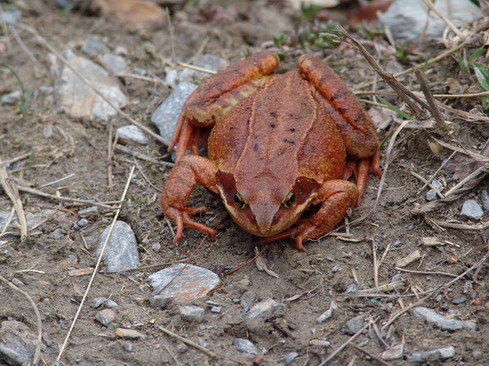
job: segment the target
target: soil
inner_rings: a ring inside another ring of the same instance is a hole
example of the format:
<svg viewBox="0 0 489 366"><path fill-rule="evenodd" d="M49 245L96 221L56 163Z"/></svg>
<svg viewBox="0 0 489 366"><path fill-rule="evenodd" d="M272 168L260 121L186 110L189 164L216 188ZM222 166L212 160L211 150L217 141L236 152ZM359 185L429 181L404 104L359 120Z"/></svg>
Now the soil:
<svg viewBox="0 0 489 366"><path fill-rule="evenodd" d="M477 322L477 331L460 330L451 332L435 328L408 310L384 330L380 329L392 316L424 296L424 292L441 286L479 262L487 252L488 231L447 228L436 224L432 219L465 223L472 228L477 224L459 218L463 202L470 198L480 202L480 193L489 187L487 178L459 198L423 215L413 215L412 209L426 204L424 183L410 173L415 172L428 179L453 152L432 144L435 137L464 148L479 150L488 138L487 122L447 114L452 133L441 135L431 128L402 129L393 146L380 200L374 205L380 180L372 175L361 207L352 210L349 221L362 219L347 228L351 235L343 238L332 235L306 243L307 253L297 252L292 238L269 244L262 257L278 278L258 269L254 261L228 277L225 273L254 257L258 239L240 229L230 218L218 198L202 188L192 196L191 205L211 207L211 211L197 219L209 222L220 233L213 242L195 230L185 229L184 240L177 246L171 242L173 234L159 207L159 194L142 176L161 188L170 169L157 161L171 161L164 146L153 139L147 146L130 143L126 147L152 157L155 161L137 160L138 167L119 218L132 226L138 241L142 268L122 273L98 273L61 359L65 365L165 365L230 365L248 362L232 343L236 337L251 340L263 355L260 365L282 364L287 353L298 352L294 365L317 365L350 338L344 323L360 314L372 324L354 343L378 358L393 343L404 343L404 355L454 345L456 354L443 364L489 364L489 304L487 263L440 290L420 304L447 316ZM358 51L341 46L309 41L310 36L328 28L328 22L304 17L276 1L239 1L226 7L227 2L188 2L171 6L173 40L168 26L147 29L123 25L114 19L60 11L52 2L35 2L23 11L22 22L36 29L56 50L78 49L89 34L102 36L108 48L125 47L131 68L146 69L147 75L164 78L172 59L189 60L200 50L233 62L266 47L275 47L272 34L287 34L287 45L280 45L284 59L282 69L291 69L297 55L307 51L322 56L356 90L359 83L373 80L377 76ZM107 143L111 129L106 121L74 118L59 112L53 90L55 82L49 70L48 52L32 34L17 28L20 44L11 33L1 56L2 62L11 66L31 95L28 109L21 115L17 105L0 105L0 154L5 161L29 152L29 157L9 166L9 174L36 188L74 173L74 177L39 189L47 193L101 202L119 200L135 159L117 150L112 160L112 185L108 180ZM115 211L101 208L84 228L77 229L78 210L88 207L20 193L25 211L33 213L52 208L56 213L30 232L29 239L23 242L11 236L0 238L0 272L6 279L19 278L41 313L43 332L42 361L51 365L56 359L89 281L90 275L69 276L72 269L94 268L97 259L93 253L101 233L110 224ZM193 303L206 309L203 324L187 323L179 317L177 304L162 310L151 307L147 276L160 269L183 260L211 270L222 277L222 285L208 296ZM123 111L154 130L149 116L172 90L168 85L128 77L120 79L130 102ZM247 290L256 293L255 303L268 297L286 304L285 314L250 330L242 323L243 309L237 302ZM27 299L1 283L0 320L19 320L36 332L36 317ZM449 75L476 91L474 74L460 72L456 57L449 57L434 65L427 74L434 93L446 93ZM106 328L94 320L98 310L92 306L93 298L106 297L118 302L115 320ZM356 284L361 289L376 288L373 260L381 261L377 279L380 285L402 278L403 286L387 293L371 292L367 297L345 291ZM351 347L344 348L329 364L370 365L379 361ZM395 65L405 69L445 50L443 46L436 44L422 53L413 53ZM160 325L217 353L215 359L160 332ZM452 159L452 165L442 168L438 177L450 187L455 185L454 170L468 167L467 161ZM1 69L0 95L20 88L18 82L9 70ZM367 27L356 35L368 43L388 44L377 29ZM481 107L479 99L445 100L452 107L468 112ZM114 332L117 327L138 329L146 338L132 341L118 338ZM404 268L418 273L397 270L395 261L419 249L422 258ZM316 320L334 301L339 305L332 318L319 325ZM380 139L390 139L398 124L389 123L379 128ZM413 74L401 79L410 89L419 90ZM10 210L12 205L6 194L0 194L0 209ZM437 237L443 245L422 246L424 237ZM210 313L207 299L222 305L221 313ZM114 128L129 124L122 116L111 119ZM391 54L382 55L384 65L396 59ZM53 126L54 136L45 138L45 127ZM388 363L401 365L413 363L402 358ZM451 302L462 296L467 300L459 305ZM388 147L382 146L383 166ZM329 346L318 344L318 340L330 342ZM401 107L401 100L389 98ZM336 232L345 232L344 224ZM481 222L488 222L487 212Z"/></svg>

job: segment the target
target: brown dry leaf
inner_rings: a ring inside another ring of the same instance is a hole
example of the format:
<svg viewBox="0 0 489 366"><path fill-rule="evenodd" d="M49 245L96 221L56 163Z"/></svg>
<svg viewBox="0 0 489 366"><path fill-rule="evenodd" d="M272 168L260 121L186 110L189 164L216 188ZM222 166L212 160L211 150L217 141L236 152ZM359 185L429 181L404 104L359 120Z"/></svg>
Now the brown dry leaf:
<svg viewBox="0 0 489 366"><path fill-rule="evenodd" d="M448 92L451 94L463 94L465 90L465 89L460 83L458 80L451 77L448 77L446 81L448 89Z"/></svg>
<svg viewBox="0 0 489 366"><path fill-rule="evenodd" d="M472 158L468 156L462 155L456 155L446 166L446 170L453 172L453 180L458 181L466 177L476 169L479 163Z"/></svg>
<svg viewBox="0 0 489 366"><path fill-rule="evenodd" d="M148 25L151 24L162 24L164 20L164 10L157 5L148 1L142 0L94 0L95 6L99 8L104 15L117 17L122 22L126 22L132 24Z"/></svg>

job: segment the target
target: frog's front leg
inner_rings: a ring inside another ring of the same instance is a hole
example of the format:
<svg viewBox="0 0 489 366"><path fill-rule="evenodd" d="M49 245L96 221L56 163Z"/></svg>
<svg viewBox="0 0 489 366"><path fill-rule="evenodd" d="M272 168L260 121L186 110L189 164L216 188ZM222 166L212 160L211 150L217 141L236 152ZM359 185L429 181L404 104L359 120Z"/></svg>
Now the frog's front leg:
<svg viewBox="0 0 489 366"><path fill-rule="evenodd" d="M320 208L315 214L308 218L300 221L299 225L292 229L265 239L261 240L260 243L265 243L293 236L295 236L296 248L301 251L305 251L303 241L318 238L334 229L337 224L345 217L348 209L356 206L358 198L358 188L354 183L343 180L331 180L324 183L319 190L317 197L314 203L320 204Z"/></svg>
<svg viewBox="0 0 489 366"><path fill-rule="evenodd" d="M172 170L167 180L161 200L162 213L176 223L177 229L173 242L176 243L181 240L184 226L195 228L208 234L214 241L216 231L204 225L194 221L189 216L207 211L207 207L201 207L195 208L186 206L188 199L196 184L201 184L217 194L218 192L215 179L217 168L214 163L207 159L196 155L189 155L182 158Z"/></svg>
<svg viewBox="0 0 489 366"><path fill-rule="evenodd" d="M183 106L169 150L173 149L174 145L178 144L176 161L178 161L184 156L185 152L189 148L194 151L198 149L198 141L199 129L212 127L218 121L234 106L261 88L265 83L269 74L278 67L279 59L274 52L264 51L253 55L246 59L235 63L203 82L188 98Z"/></svg>

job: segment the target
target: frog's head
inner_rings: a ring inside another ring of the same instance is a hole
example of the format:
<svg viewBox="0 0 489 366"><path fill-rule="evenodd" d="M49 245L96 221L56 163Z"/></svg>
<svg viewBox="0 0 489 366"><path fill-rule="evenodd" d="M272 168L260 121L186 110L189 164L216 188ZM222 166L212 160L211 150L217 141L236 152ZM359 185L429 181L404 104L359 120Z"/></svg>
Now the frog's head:
<svg viewBox="0 0 489 366"><path fill-rule="evenodd" d="M236 223L245 230L257 236L266 237L280 233L290 227L299 217L315 196L320 186L317 181L302 176L297 178L292 184L281 184L275 180L265 177L252 178L244 183L237 184L232 174L218 171L216 177L217 185L224 204Z"/></svg>

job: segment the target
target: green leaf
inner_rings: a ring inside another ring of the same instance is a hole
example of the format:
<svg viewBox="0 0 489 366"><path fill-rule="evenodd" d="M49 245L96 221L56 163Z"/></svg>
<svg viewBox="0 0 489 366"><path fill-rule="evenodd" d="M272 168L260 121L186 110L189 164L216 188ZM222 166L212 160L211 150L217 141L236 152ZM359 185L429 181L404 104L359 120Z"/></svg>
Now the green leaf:
<svg viewBox="0 0 489 366"><path fill-rule="evenodd" d="M489 69L484 66L480 64L474 63L474 69L476 78L480 85L485 91L489 91Z"/></svg>
<svg viewBox="0 0 489 366"><path fill-rule="evenodd" d="M382 104L383 104L389 109L393 110L394 111L404 118L408 120L414 120L414 117L411 116L405 112L401 110L396 106L389 102L383 98L379 96L377 97Z"/></svg>
<svg viewBox="0 0 489 366"><path fill-rule="evenodd" d="M472 64L475 59L476 58L481 55L482 55L485 49L485 46L481 46L481 47L476 49L469 57L468 62L470 64Z"/></svg>

